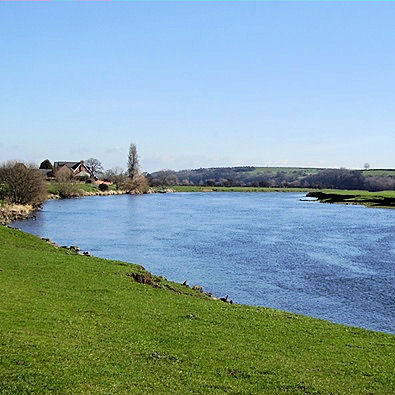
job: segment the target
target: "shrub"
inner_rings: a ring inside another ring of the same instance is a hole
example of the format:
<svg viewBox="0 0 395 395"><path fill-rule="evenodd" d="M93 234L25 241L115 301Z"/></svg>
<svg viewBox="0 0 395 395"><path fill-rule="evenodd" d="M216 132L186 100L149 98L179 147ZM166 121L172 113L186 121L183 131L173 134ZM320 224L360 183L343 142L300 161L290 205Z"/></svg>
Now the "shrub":
<svg viewBox="0 0 395 395"><path fill-rule="evenodd" d="M72 171L68 168L64 166L65 167L61 168L55 172L55 178L58 183L61 183L70 182L73 177Z"/></svg>
<svg viewBox="0 0 395 395"><path fill-rule="evenodd" d="M47 193L46 184L44 178L37 168L32 165L19 162L7 162L0 167L0 181L3 198L11 203L20 204L26 204L39 205L45 200Z"/></svg>
<svg viewBox="0 0 395 395"><path fill-rule="evenodd" d="M100 191L105 192L103 191L107 191L109 190L109 186L107 184L103 183L99 184L99 187L98 187Z"/></svg>
<svg viewBox="0 0 395 395"><path fill-rule="evenodd" d="M89 176L82 176L80 177L76 177L77 180L81 182L86 182L89 178Z"/></svg>
<svg viewBox="0 0 395 395"><path fill-rule="evenodd" d="M43 161L40 165L39 169L47 169L47 170L49 169L53 170L53 166L51 162L47 159Z"/></svg>
<svg viewBox="0 0 395 395"><path fill-rule="evenodd" d="M3 182L1 183L0 184L0 200L2 200L6 198L7 190L7 185Z"/></svg>
<svg viewBox="0 0 395 395"><path fill-rule="evenodd" d="M128 193L132 193L141 194L147 193L149 189L149 186L147 178L142 174L138 174L133 177L133 179L128 179L121 185L121 189L128 191Z"/></svg>
<svg viewBox="0 0 395 395"><path fill-rule="evenodd" d="M67 181L58 183L57 187L57 191L60 197L63 198L69 198L81 196L83 192L78 186L78 185L72 182L65 182Z"/></svg>

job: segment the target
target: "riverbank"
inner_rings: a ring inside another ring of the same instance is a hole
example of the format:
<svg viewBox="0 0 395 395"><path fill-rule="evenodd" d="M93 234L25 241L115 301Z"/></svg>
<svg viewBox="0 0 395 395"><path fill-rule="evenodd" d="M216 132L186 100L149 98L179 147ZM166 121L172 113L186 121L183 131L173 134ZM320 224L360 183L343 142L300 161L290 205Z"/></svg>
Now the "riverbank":
<svg viewBox="0 0 395 395"><path fill-rule="evenodd" d="M0 225L7 225L13 221L27 219L32 212L38 208L31 205L26 205L8 204L0 203Z"/></svg>
<svg viewBox="0 0 395 395"><path fill-rule="evenodd" d="M198 186L178 186L171 186L168 188L170 192L307 192L313 191L311 188L283 188L261 187L220 187ZM155 192L161 192L162 188L160 187L155 187L151 189Z"/></svg>
<svg viewBox="0 0 395 395"><path fill-rule="evenodd" d="M15 204L0 202L0 225L7 225L14 221L19 220L28 219L31 214L35 211L40 209L41 205L37 206L29 205L25 205ZM116 190L100 191L99 189L95 190L87 190L81 189L78 193L72 194L68 198L84 197L93 196L107 196L127 194L127 192L122 190ZM56 193L49 193L46 200L53 199L59 199L62 197Z"/></svg>
<svg viewBox="0 0 395 395"><path fill-rule="evenodd" d="M44 392L67 393L326 393L392 393L394 389L392 379L395 339L392 335L339 325L325 321L271 309L230 304L215 300L197 290L151 275L139 266L79 255L67 249L55 247L37 237L12 229L0 226L0 318L0 393Z"/></svg>
<svg viewBox="0 0 395 395"><path fill-rule="evenodd" d="M395 208L395 191L386 191L372 192L356 190L322 190L318 191L312 191L307 194L307 197L316 197L320 202L325 203L347 204L362 205L368 207Z"/></svg>

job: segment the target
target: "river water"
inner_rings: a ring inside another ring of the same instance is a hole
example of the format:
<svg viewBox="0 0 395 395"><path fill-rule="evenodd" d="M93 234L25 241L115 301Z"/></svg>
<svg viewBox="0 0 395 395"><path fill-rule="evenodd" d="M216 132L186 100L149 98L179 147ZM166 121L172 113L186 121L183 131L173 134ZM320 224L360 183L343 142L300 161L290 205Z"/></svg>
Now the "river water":
<svg viewBox="0 0 395 395"><path fill-rule="evenodd" d="M197 284L218 296L226 296L238 303L266 306L326 319L339 323L395 333L395 210L371 209L359 206L332 205L315 202L299 201L305 194L297 193L229 193L181 193L134 196L126 195L48 201L37 215L37 220L15 222L14 226L31 233L50 238L61 245L77 245L97 256L141 264L149 271L179 282L186 280L192 285Z"/></svg>

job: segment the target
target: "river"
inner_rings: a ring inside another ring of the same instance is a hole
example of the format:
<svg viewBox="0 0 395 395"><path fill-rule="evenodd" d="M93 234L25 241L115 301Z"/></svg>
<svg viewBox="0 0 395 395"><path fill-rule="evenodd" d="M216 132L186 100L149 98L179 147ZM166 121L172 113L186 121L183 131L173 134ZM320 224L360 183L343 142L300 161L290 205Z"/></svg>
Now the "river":
<svg viewBox="0 0 395 395"><path fill-rule="evenodd" d="M226 296L238 303L266 306L326 319L335 322L387 332L395 333L395 210L371 209L360 206L333 205L299 200L305 195L300 193L178 193L135 196L126 195L47 201L37 216L37 220L19 221L13 224L22 230L51 239L61 245L77 245L97 256L141 264L149 271L179 282L186 280L192 285L197 284L219 296Z"/></svg>

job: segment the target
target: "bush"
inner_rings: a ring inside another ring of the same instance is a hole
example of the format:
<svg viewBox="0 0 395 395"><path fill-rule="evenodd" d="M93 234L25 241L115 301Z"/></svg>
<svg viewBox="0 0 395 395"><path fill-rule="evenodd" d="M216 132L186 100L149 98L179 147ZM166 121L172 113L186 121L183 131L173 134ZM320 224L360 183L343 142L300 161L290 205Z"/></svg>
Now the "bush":
<svg viewBox="0 0 395 395"><path fill-rule="evenodd" d="M40 165L39 169L42 169L53 170L53 166L51 162L47 159L43 161Z"/></svg>
<svg viewBox="0 0 395 395"><path fill-rule="evenodd" d="M133 177L133 179L129 178L121 185L121 189L126 190L128 193L143 194L147 193L149 189L149 186L147 178L142 174L138 174Z"/></svg>
<svg viewBox="0 0 395 395"><path fill-rule="evenodd" d="M69 182L72 180L73 176L72 172L69 168L65 167L63 167L55 172L55 178L58 183L64 183Z"/></svg>
<svg viewBox="0 0 395 395"><path fill-rule="evenodd" d="M57 191L60 197L63 198L67 198L78 197L82 195L83 195L83 191L78 187L78 185L69 181L70 182L62 182L58 183L57 187Z"/></svg>
<svg viewBox="0 0 395 395"><path fill-rule="evenodd" d="M105 192L103 191L107 191L109 190L109 186L107 184L103 183L99 184L99 187L98 187L100 191Z"/></svg>
<svg viewBox="0 0 395 395"><path fill-rule="evenodd" d="M77 180L81 182L85 182L89 179L91 178L88 176L82 176L80 177L76 177Z"/></svg>
<svg viewBox="0 0 395 395"><path fill-rule="evenodd" d="M4 200L6 198L7 192L7 185L3 182L1 183L0 184L0 200Z"/></svg>
<svg viewBox="0 0 395 395"><path fill-rule="evenodd" d="M17 204L24 204L39 205L45 200L47 193L46 183L44 178L37 168L32 165L19 162L7 162L0 167L0 177L1 193L6 201Z"/></svg>

